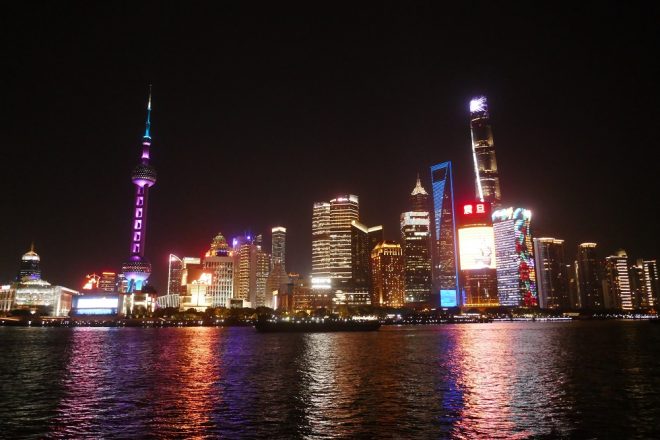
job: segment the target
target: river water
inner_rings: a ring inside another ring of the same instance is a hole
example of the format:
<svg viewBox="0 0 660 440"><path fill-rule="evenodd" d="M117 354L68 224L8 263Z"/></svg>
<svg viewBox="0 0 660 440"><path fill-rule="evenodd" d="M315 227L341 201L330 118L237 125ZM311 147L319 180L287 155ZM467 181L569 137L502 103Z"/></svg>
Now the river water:
<svg viewBox="0 0 660 440"><path fill-rule="evenodd" d="M504 438L660 438L660 326L644 322L601 321L548 323L536 322L383 327L377 332L309 334L260 334L251 328L30 328L0 327L0 438Z"/></svg>

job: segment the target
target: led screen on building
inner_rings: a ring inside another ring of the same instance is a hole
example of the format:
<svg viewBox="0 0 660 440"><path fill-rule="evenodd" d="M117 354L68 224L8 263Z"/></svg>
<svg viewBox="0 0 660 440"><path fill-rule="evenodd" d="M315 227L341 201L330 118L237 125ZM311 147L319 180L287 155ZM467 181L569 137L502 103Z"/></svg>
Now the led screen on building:
<svg viewBox="0 0 660 440"><path fill-rule="evenodd" d="M460 259L460 270L492 269L496 268L494 237L493 227L489 226L480 227L462 228L458 230L459 253Z"/></svg>
<svg viewBox="0 0 660 440"><path fill-rule="evenodd" d="M76 315L116 315L119 309L120 300L119 296L110 296L106 297L92 296L78 296L73 298L73 305Z"/></svg>
<svg viewBox="0 0 660 440"><path fill-rule="evenodd" d="M456 290L454 288L450 290L440 290L440 295L441 307L458 307Z"/></svg>
<svg viewBox="0 0 660 440"><path fill-rule="evenodd" d="M76 309L117 309L119 306L119 300L117 297L113 298L95 298L78 298Z"/></svg>

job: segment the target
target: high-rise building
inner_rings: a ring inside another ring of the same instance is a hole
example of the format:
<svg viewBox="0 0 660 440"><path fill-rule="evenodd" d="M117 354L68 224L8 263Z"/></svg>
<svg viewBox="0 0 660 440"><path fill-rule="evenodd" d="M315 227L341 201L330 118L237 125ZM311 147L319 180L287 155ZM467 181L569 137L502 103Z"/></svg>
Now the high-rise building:
<svg viewBox="0 0 660 440"><path fill-rule="evenodd" d="M234 258L225 237L219 232L212 241L211 246L204 258L202 264L203 270L211 275L210 279L207 284L206 291L211 307L229 307L230 301L233 297L234 281Z"/></svg>
<svg viewBox="0 0 660 440"><path fill-rule="evenodd" d="M286 250L286 228L281 226L276 226L271 229L272 236L271 247L271 264L273 268L279 262L285 271L286 266L285 262Z"/></svg>
<svg viewBox="0 0 660 440"><path fill-rule="evenodd" d="M168 278L168 282L166 295L160 295L157 299L158 307L179 307L181 304L181 298L187 294L187 285L192 283L192 282L198 274L193 272L201 270L201 259L197 257L185 257L181 258L173 254L169 254Z"/></svg>
<svg viewBox="0 0 660 440"><path fill-rule="evenodd" d="M266 292L265 305L270 308L277 309L280 307L278 300L282 295L287 293L290 280L288 274L284 269L284 265L280 262L272 263L272 268L267 278L266 285Z"/></svg>
<svg viewBox="0 0 660 440"><path fill-rule="evenodd" d="M476 196L479 200L489 202L495 208L500 207L501 197L500 183L494 144L487 99L485 96L474 97L470 102L470 122L473 158L476 176Z"/></svg>
<svg viewBox="0 0 660 440"><path fill-rule="evenodd" d="M431 167L431 178L433 198L433 226L432 231L433 235L432 258L433 294L440 296L440 303L442 307L455 307L461 305L458 285L459 279L458 273L457 258L456 222L454 208L453 179L451 161L437 164Z"/></svg>
<svg viewBox="0 0 660 440"><path fill-rule="evenodd" d="M370 294L372 290L372 268L371 253L377 244L384 240L383 230L382 225L368 227L353 219L351 223L351 257L352 277L346 288L341 290L341 299L340 303L351 305L366 304L370 303Z"/></svg>
<svg viewBox="0 0 660 440"><path fill-rule="evenodd" d="M349 287L352 277L352 264L351 221L359 221L359 204L358 197L354 195L343 195L332 199L329 203L319 202L314 204L312 227L312 277L318 279L331 278L333 289L345 290Z"/></svg>
<svg viewBox="0 0 660 440"><path fill-rule="evenodd" d="M632 305L634 310L645 309L649 309L649 301L645 291L643 260L638 259L636 264L632 264L629 268L631 293L632 299Z"/></svg>
<svg viewBox="0 0 660 440"><path fill-rule="evenodd" d="M567 310L572 309L571 301L569 291L569 274L565 259L564 248L564 240L554 238L544 237L542 238L533 238L539 305L542 309L556 309Z"/></svg>
<svg viewBox="0 0 660 440"><path fill-rule="evenodd" d="M488 307L499 306L499 300L497 292L497 278L494 234L490 203L477 201L462 204L457 216L458 224L458 240L461 295L461 304L466 307Z"/></svg>
<svg viewBox="0 0 660 440"><path fill-rule="evenodd" d="M26 280L33 280L41 278L40 259L39 255L35 252L34 247L34 243L32 243L29 251L24 254L21 259L19 270L17 276L16 281L20 282Z"/></svg>
<svg viewBox="0 0 660 440"><path fill-rule="evenodd" d="M576 264L576 276L581 308L589 310L603 309L605 307L604 303L602 283L602 264L597 251L597 244L588 242L578 245Z"/></svg>
<svg viewBox="0 0 660 440"><path fill-rule="evenodd" d="M403 307L405 300L405 278L403 250L399 244L391 241L385 241L378 244L372 251L372 268L373 290L371 304L388 307Z"/></svg>
<svg viewBox="0 0 660 440"><path fill-rule="evenodd" d="M429 195L423 187L418 175L416 185L411 194L411 205L412 211L402 213L400 217L400 229L402 238L405 267L405 302L430 304L432 300L432 274L430 228L430 212ZM439 301L432 301L437 305Z"/></svg>
<svg viewBox="0 0 660 440"><path fill-rule="evenodd" d="M358 197L354 195L343 195L330 200L330 277L336 282L335 286L338 288L350 282L352 275L351 225L353 221L359 220L359 208Z"/></svg>
<svg viewBox="0 0 660 440"><path fill-rule="evenodd" d="M324 202L318 202L313 204L312 227L312 276L315 278L329 278L330 274L330 203Z"/></svg>
<svg viewBox="0 0 660 440"><path fill-rule="evenodd" d="M609 256L605 258L603 285L603 306L607 309L620 309L624 311L633 311L633 302L630 278L629 263L627 255L625 251L621 249L614 255Z"/></svg>
<svg viewBox="0 0 660 440"><path fill-rule="evenodd" d="M642 262L644 274L644 279L645 293L648 299L649 307L655 308L657 309L660 302L660 287L657 260L643 260Z"/></svg>
<svg viewBox="0 0 660 440"><path fill-rule="evenodd" d="M268 306L266 299L266 286L270 265L270 260L269 256L262 248L262 239L261 235L254 236L248 235L234 239L233 244L234 272L234 298L242 300L249 303L244 305L254 308L264 306Z"/></svg>
<svg viewBox="0 0 660 440"><path fill-rule="evenodd" d="M140 292L151 273L151 265L145 257L145 249L147 226L148 200L149 189L156 183L156 170L150 164L150 152L151 142L150 125L151 103L151 91L150 89L147 107L146 127L142 142L142 152L140 162L134 169L132 173L132 181L135 186L135 196L134 200L130 252L130 257L122 266L122 271L128 283L128 293ZM151 305L148 297L132 297L132 303L141 302L148 309ZM128 303L128 309L132 308L134 304Z"/></svg>
<svg viewBox="0 0 660 440"><path fill-rule="evenodd" d="M496 267L499 302L501 306L514 307L538 307L538 300L536 282L535 263L533 253L532 235L530 231L531 211L526 208L510 208L495 210L492 215L495 240Z"/></svg>

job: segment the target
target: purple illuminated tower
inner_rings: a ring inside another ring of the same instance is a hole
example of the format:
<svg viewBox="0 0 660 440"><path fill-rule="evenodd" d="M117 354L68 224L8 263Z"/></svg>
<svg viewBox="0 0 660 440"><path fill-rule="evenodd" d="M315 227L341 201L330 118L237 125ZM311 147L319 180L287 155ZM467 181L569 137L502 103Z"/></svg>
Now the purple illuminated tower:
<svg viewBox="0 0 660 440"><path fill-rule="evenodd" d="M150 85L147 109L146 127L142 143L142 153L140 162L134 169L132 173L132 180L136 188L131 236L130 257L122 266L122 271L128 283L128 293L142 290L144 282L148 279L151 272L151 265L144 255L147 224L148 196L149 188L156 183L156 170L149 164L151 143L150 128L151 98L151 87Z"/></svg>

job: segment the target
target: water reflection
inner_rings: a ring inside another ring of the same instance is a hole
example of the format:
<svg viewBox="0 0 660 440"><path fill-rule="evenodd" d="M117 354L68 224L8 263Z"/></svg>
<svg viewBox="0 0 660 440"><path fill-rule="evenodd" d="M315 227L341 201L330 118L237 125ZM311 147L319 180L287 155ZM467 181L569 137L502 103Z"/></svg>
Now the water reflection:
<svg viewBox="0 0 660 440"><path fill-rule="evenodd" d="M190 328L138 329L126 328L20 329L0 328L4 354L0 361L0 438L360 438L552 438L659 437L657 422L660 417L660 360L656 348L660 343L660 329L647 323L593 322L589 323L504 323L427 327L383 327L379 332L320 334L259 334L251 328Z"/></svg>

